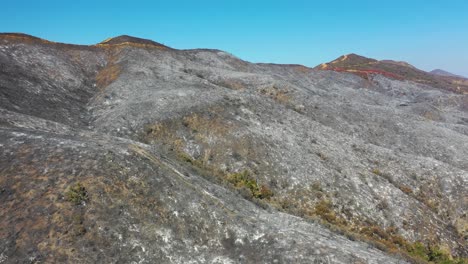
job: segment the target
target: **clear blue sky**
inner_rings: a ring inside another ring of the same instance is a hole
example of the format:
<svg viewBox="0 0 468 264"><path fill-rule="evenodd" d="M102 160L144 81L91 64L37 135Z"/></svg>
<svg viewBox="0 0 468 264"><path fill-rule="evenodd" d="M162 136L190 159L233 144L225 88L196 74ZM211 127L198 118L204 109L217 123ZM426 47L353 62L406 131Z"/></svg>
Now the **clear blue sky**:
<svg viewBox="0 0 468 264"><path fill-rule="evenodd" d="M354 53L379 59L403 60L425 70L440 68L468 77L468 0L411 0L367 1L363 0L345 1L322 0L318 1L270 1L238 0L181 1L174 0L152 1L44 0L1 0L0 32L22 32L54 41L83 44L94 44L112 36L124 34L152 39L175 48L215 48L227 51L243 59L254 62L296 63L311 66L332 60L343 54Z"/></svg>

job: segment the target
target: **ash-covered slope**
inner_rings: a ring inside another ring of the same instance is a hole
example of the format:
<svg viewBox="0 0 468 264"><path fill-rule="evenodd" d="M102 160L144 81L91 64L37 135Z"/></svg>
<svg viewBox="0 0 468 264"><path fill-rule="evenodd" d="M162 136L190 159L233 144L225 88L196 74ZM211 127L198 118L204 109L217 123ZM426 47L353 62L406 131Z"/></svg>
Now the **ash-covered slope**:
<svg viewBox="0 0 468 264"><path fill-rule="evenodd" d="M468 154L468 96L376 74L365 79L350 74L316 70L297 65L251 64L219 50L175 50L154 42L124 36L92 46L67 45L15 34L5 34L0 36L0 254L0 262L62 262L85 263L131 262L148 263L355 263L443 262L452 257L466 257Z"/></svg>

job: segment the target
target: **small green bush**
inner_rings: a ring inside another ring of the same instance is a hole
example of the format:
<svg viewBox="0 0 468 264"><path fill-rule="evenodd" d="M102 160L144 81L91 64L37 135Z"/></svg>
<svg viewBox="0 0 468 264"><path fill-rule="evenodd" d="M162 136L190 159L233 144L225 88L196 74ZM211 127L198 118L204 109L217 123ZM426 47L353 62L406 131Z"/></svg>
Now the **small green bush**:
<svg viewBox="0 0 468 264"><path fill-rule="evenodd" d="M189 163L193 163L194 161L192 157L184 152L181 151L177 153L177 154L179 158L180 159L185 162Z"/></svg>
<svg viewBox="0 0 468 264"><path fill-rule="evenodd" d="M382 173L378 168L374 168L372 171L373 174L381 176L382 174Z"/></svg>
<svg viewBox="0 0 468 264"><path fill-rule="evenodd" d="M267 199L273 196L273 193L266 185L258 186L257 182L250 174L248 170L243 171L234 173L227 174L227 180L237 188L239 189L244 188L248 189L253 197L260 199Z"/></svg>
<svg viewBox="0 0 468 264"><path fill-rule="evenodd" d="M87 192L85 188L81 183L77 182L69 187L65 193L65 199L77 205L79 205L88 200L88 197Z"/></svg>

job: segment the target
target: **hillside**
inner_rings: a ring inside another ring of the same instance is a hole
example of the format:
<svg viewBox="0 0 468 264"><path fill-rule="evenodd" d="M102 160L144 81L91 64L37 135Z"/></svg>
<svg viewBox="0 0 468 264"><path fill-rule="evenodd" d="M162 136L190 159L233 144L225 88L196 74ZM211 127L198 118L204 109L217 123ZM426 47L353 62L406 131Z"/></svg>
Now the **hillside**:
<svg viewBox="0 0 468 264"><path fill-rule="evenodd" d="M126 36L116 37L91 46L72 45L52 42L21 34L0 34L0 263L367 263L466 263L468 226L468 95L453 88L453 84L422 72L401 62L381 62L350 54L315 70L298 65L253 64L222 51L205 49L177 50L152 41Z"/></svg>
<svg viewBox="0 0 468 264"><path fill-rule="evenodd" d="M464 94L468 94L468 84L467 80L459 77L445 74L435 74L426 72L418 69L408 63L389 60L377 60L368 58L354 54L348 54L340 57L333 61L316 66L315 69L324 70L329 70L341 72L348 72L359 76L369 80L376 74L387 76L386 77L398 80L406 80L457 93Z"/></svg>

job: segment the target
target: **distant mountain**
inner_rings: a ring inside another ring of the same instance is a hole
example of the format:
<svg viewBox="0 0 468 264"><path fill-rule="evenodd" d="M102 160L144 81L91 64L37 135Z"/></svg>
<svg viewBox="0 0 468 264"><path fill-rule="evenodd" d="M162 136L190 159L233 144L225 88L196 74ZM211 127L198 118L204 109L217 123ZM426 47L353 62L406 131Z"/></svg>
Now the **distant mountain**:
<svg viewBox="0 0 468 264"><path fill-rule="evenodd" d="M444 70L439 69L435 69L430 72L430 73L436 75L450 77L467 78L465 77L448 72Z"/></svg>
<svg viewBox="0 0 468 264"><path fill-rule="evenodd" d="M355 54L347 54L349 55L344 55L328 63L324 63L315 67L315 69L324 70L329 70L341 72L348 72L362 77L368 80L372 78L373 75L379 74L393 79L413 81L446 90L459 93L468 93L468 82L458 76L450 75L443 75L426 72L417 68L406 62L387 60L379 60L368 58Z"/></svg>

